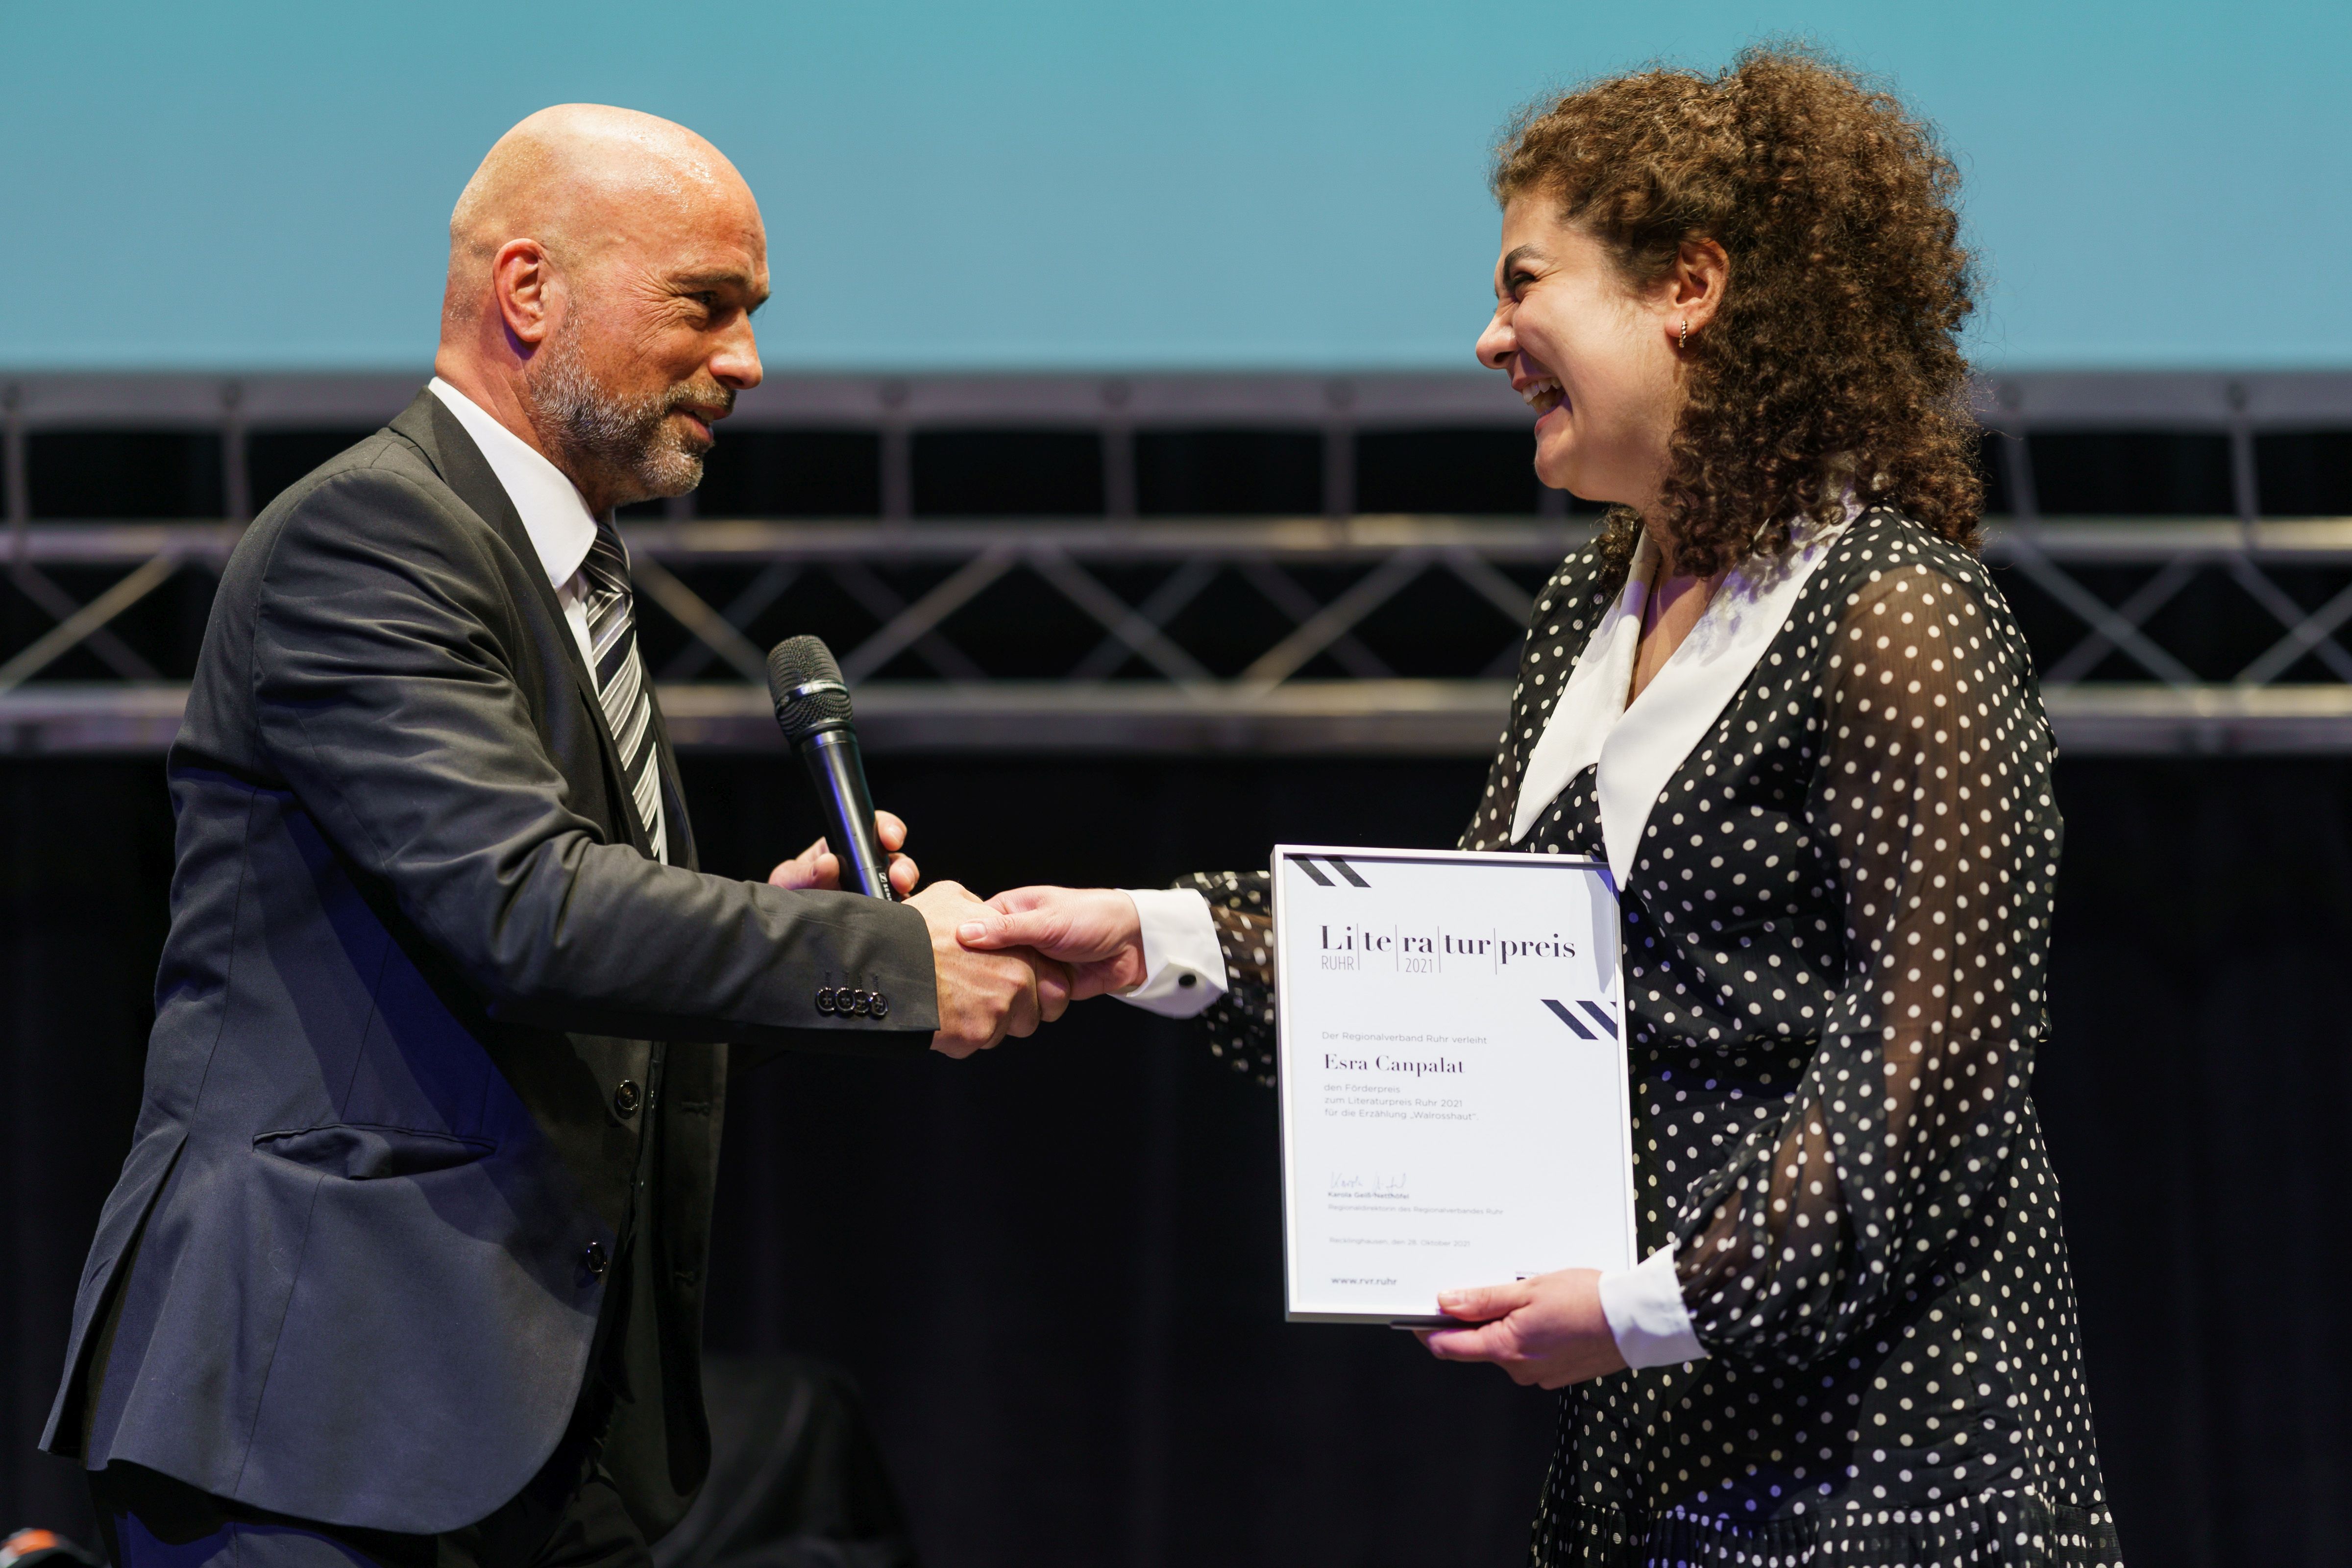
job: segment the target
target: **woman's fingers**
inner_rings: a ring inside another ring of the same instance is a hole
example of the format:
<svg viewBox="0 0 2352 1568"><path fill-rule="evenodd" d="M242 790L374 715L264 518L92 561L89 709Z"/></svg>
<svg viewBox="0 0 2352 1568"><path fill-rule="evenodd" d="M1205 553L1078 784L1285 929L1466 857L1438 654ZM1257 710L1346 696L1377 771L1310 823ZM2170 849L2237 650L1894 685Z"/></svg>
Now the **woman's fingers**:
<svg viewBox="0 0 2352 1568"><path fill-rule="evenodd" d="M1044 886L1012 889L989 900L983 909L972 911L971 918L959 928L958 938L967 947L983 951L998 951L1013 947L1034 947L1042 952L1053 951L1066 943L1070 922L1058 896L1066 890ZM1082 957L1056 952L1054 956Z"/></svg>
<svg viewBox="0 0 2352 1568"><path fill-rule="evenodd" d="M1438 1309L1447 1316L1468 1322L1485 1322L1503 1317L1534 1299L1529 1281L1521 1280L1491 1286L1461 1288L1439 1292Z"/></svg>
<svg viewBox="0 0 2352 1568"><path fill-rule="evenodd" d="M1507 1363L1517 1360L1520 1352L1516 1332L1507 1321L1485 1323L1473 1327L1418 1331L1432 1353L1441 1359L1466 1362L1492 1362Z"/></svg>
<svg viewBox="0 0 2352 1568"><path fill-rule="evenodd" d="M1492 1362L1520 1384L1556 1388L1622 1369L1625 1365L1598 1299L1598 1270L1570 1268L1507 1284L1444 1291L1439 1296L1441 1310L1466 1325L1418 1331L1433 1355L1447 1360Z"/></svg>
<svg viewBox="0 0 2352 1568"><path fill-rule="evenodd" d="M1137 972L1121 983L1129 985L1141 982L1141 934L1134 899L1117 889L1034 886L1008 890L989 900L984 910L973 910L958 936L966 945L988 951L1025 945L1058 961L1084 965L1114 959Z"/></svg>
<svg viewBox="0 0 2352 1568"><path fill-rule="evenodd" d="M1424 1343L1438 1358L1459 1361L1495 1361L1508 1365L1522 1357L1521 1335L1507 1316L1533 1299L1528 1281L1521 1280L1490 1286L1458 1288L1440 1292L1438 1308L1448 1316L1476 1326L1418 1331Z"/></svg>
<svg viewBox="0 0 2352 1568"><path fill-rule="evenodd" d="M981 951L998 951L1018 947L1032 947L1043 952L1055 946L1061 933L1061 923L1044 911L990 912L977 915L958 928L958 940L966 947Z"/></svg>

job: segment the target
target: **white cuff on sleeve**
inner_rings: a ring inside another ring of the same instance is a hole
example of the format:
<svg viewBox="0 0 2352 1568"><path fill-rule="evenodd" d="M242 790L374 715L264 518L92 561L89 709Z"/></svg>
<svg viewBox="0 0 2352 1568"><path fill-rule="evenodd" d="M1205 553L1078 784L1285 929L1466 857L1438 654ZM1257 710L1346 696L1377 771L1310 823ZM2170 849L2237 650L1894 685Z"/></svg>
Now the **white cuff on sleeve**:
<svg viewBox="0 0 2352 1568"><path fill-rule="evenodd" d="M1143 983L1119 999L1160 1016L1180 1018L1197 1016L1226 992L1228 981L1217 932L1205 898L1191 889L1126 889L1137 907L1147 973Z"/></svg>
<svg viewBox="0 0 2352 1568"><path fill-rule="evenodd" d="M1597 1281L1601 1307L1622 1356L1632 1369L1682 1363L1705 1358L1706 1352L1696 1340L1677 1278L1672 1247L1657 1250L1633 1269L1603 1271Z"/></svg>

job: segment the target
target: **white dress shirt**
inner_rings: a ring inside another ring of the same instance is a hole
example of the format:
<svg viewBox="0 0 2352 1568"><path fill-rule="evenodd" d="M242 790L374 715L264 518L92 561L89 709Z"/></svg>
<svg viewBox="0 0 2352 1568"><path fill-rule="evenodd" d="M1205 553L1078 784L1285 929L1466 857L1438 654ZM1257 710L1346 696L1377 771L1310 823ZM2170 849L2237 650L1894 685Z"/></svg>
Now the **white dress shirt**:
<svg viewBox="0 0 2352 1568"><path fill-rule="evenodd" d="M1529 756L1517 805L1511 837L1523 839L1562 789L1587 767L1594 767L1606 857L1621 885L1658 795L1738 692L1790 616L1801 589L1844 524L1798 527L1788 553L1772 560L1751 559L1727 574L1695 626L1637 699L1628 701L1643 606L1659 556L1646 535L1641 540L1625 586L1582 651ZM1142 924L1148 978L1123 999L1167 1016L1192 1016L1208 1008L1228 986L1209 905L1197 891L1132 891ZM1676 1364L1704 1358L1679 1288L1673 1249L1666 1247L1630 1269L1603 1271L1599 1282L1601 1307L1621 1353L1631 1368Z"/></svg>
<svg viewBox="0 0 2352 1568"><path fill-rule="evenodd" d="M593 679L595 665L588 624L585 581L580 569L595 537L597 522L572 481L551 461L449 384L436 375L427 386L467 431L511 501L555 592Z"/></svg>
<svg viewBox="0 0 2352 1568"><path fill-rule="evenodd" d="M1118 994L1122 1001L1164 1016L1184 1018L1201 1014L1230 987L1221 946L1206 899L1192 889L1126 889L1137 908L1148 976L1142 984L1132 991Z"/></svg>

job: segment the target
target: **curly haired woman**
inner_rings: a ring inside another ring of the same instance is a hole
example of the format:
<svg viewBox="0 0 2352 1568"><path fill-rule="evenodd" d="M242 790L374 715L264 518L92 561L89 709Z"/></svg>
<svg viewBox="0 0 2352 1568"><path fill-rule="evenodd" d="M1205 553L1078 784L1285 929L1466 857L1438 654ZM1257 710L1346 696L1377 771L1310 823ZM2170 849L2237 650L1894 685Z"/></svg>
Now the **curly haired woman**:
<svg viewBox="0 0 2352 1568"><path fill-rule="evenodd" d="M2118 1564L2095 1453L2056 1194L2028 1086L2043 1037L2051 901L2060 841L2050 734L2022 637L1975 553L1979 494L1957 331L1974 303L1949 162L1896 101L1803 51L1757 49L1718 77L1656 70L1591 84L1517 124L1494 171L1503 216L1495 314L1476 350L1532 405L1541 479L1613 507L1604 530L1539 592L1507 727L1463 847L1605 858L1622 888L1643 1264L1617 1274L1573 1269L1440 1299L1459 1326L1424 1336L1439 1357L1495 1362L1520 1382L1563 1389L1561 1435L1534 1527L1536 1563ZM1265 1073L1273 1060L1265 873L1202 875L1162 893L1028 889L1002 896L970 945L1030 944L1080 965L1080 994L1112 991L1161 1012L1207 1012L1215 1049Z"/></svg>

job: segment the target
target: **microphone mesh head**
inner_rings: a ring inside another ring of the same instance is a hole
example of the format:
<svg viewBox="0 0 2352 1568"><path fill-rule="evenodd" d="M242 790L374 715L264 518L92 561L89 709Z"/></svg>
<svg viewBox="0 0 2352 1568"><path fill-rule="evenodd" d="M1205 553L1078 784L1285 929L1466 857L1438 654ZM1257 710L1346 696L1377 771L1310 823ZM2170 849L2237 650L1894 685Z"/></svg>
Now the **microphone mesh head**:
<svg viewBox="0 0 2352 1568"><path fill-rule="evenodd" d="M768 662L769 687L778 722L788 738L795 742L820 726L851 721L853 703L836 662L822 638L803 635L780 642L771 652Z"/></svg>

